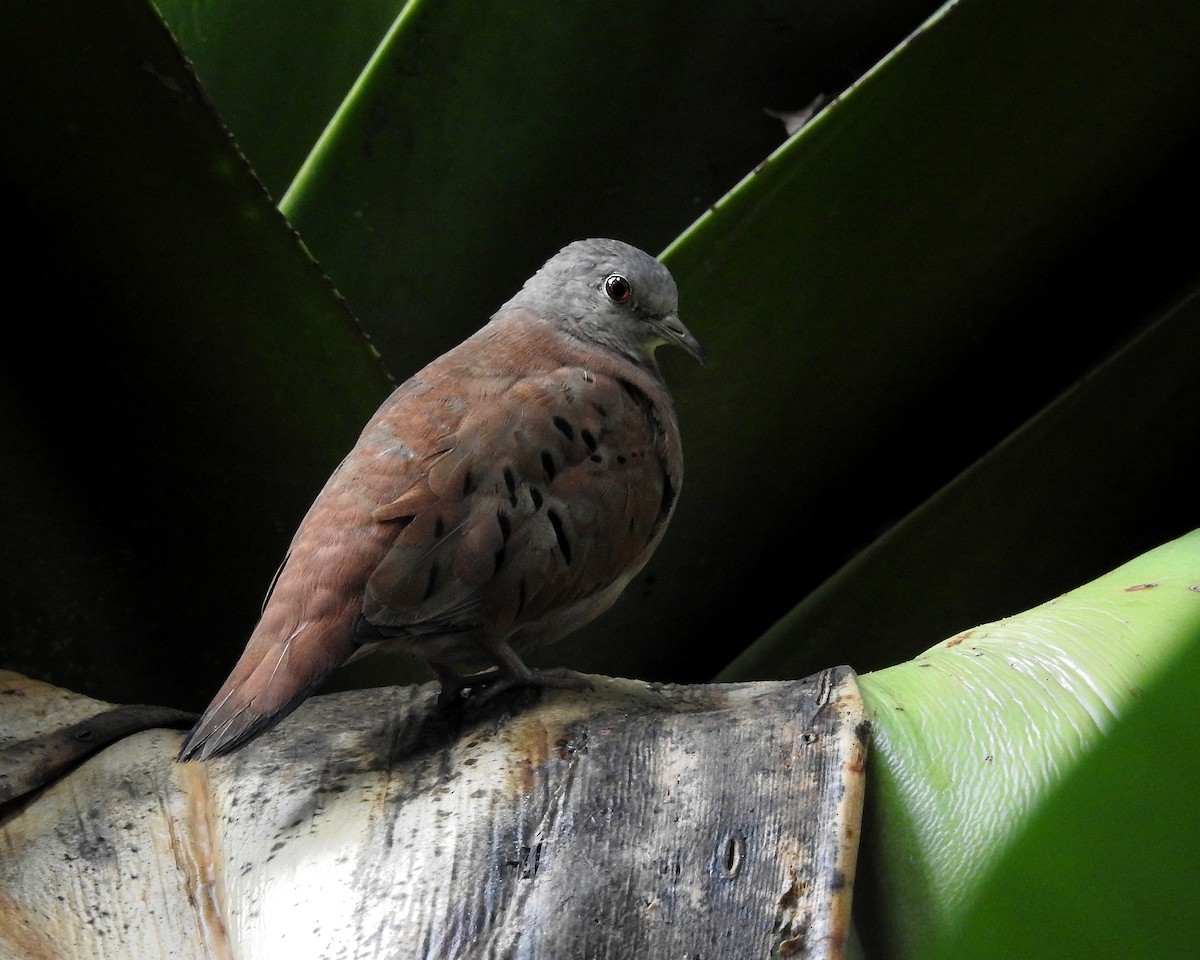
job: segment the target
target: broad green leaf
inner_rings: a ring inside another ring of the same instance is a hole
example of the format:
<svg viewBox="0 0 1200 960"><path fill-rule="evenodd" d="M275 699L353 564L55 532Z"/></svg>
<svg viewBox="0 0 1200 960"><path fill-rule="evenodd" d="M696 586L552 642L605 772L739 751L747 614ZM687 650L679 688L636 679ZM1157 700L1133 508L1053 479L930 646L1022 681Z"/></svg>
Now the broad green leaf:
<svg viewBox="0 0 1200 960"><path fill-rule="evenodd" d="M416 1L406 6L280 203L375 338L392 369L410 372L479 326L543 261L565 243L583 236L618 236L655 252L673 238L784 138L783 126L766 108L800 109L840 73L839 90L886 52L933 4L928 0L868 4L847 13L776 0L750 6L672 1L562 4L554 0L463 2Z"/></svg>
<svg viewBox="0 0 1200 960"><path fill-rule="evenodd" d="M12 136L0 162L8 213L10 271L20 315L0 362L0 501L5 533L0 540L0 664L110 700L197 706L211 694L213 677L229 668L299 516L390 384L376 356L342 303L239 156L152 6L136 0L100 4L70 0L52 6L20 4L8 10L0 40L0 106Z"/></svg>
<svg viewBox="0 0 1200 960"><path fill-rule="evenodd" d="M803 669L812 657L840 654L863 670L878 666L890 649L915 643L929 623L946 622L955 630L979 623L986 609L999 616L997 580L1008 590L1028 594L1072 586L1064 580L1101 556L1180 534L1196 521L1191 504L1200 479L1196 437L1200 436L1200 399L1193 386L1200 349L1200 293L1198 289L896 526L805 599L730 666L724 677L786 676Z"/></svg>
<svg viewBox="0 0 1200 960"><path fill-rule="evenodd" d="M351 4L329 0L158 0L156 4L198 73L205 88L273 197L282 198L291 180L408 0L356 0Z"/></svg>
<svg viewBox="0 0 1200 960"><path fill-rule="evenodd" d="M1183 651L1200 648L1200 531L1195 531L1134 559L1098 579L1021 614L966 630L909 662L859 677L872 726L869 808L863 834L877 882L860 902L875 922L868 938L879 940L880 955L925 956L933 937L950 930L979 890L982 878L1059 782L1102 741L1114 725ZM1173 792L1175 806L1188 804L1191 790ZM1086 824L1087 835L1096 836L1099 823Z"/></svg>
<svg viewBox="0 0 1200 960"><path fill-rule="evenodd" d="M967 957L978 960L1020 957L1024 960L1156 960L1195 953L1200 932L1195 906L1200 897L1200 824L1195 815L1195 791L1200 779L1200 750L1190 732L1196 724L1200 690L1200 633L1193 633L1190 641L1107 736L1048 798L978 889L936 957L946 960Z"/></svg>
<svg viewBox="0 0 1200 960"><path fill-rule="evenodd" d="M954 3L774 155L665 253L688 302L687 318L709 343L712 367L683 381L680 411L691 472L659 564L658 600L673 619L652 617L652 630L738 637L784 617L724 678L800 676L839 660L865 671L907 658L936 637L1037 602L1193 526L1200 402L1191 386L1198 352L1194 305L1161 321L1149 339L1110 364L1106 359L1200 277L1194 257L1163 221L1200 208L1194 173L1200 125L1200 8L1166 3L1134 11L1124 4L983 3ZM1065 390L1066 401L1006 442L1005 437ZM934 493L985 453L986 459L936 497ZM709 585L709 602L688 596L697 581Z"/></svg>

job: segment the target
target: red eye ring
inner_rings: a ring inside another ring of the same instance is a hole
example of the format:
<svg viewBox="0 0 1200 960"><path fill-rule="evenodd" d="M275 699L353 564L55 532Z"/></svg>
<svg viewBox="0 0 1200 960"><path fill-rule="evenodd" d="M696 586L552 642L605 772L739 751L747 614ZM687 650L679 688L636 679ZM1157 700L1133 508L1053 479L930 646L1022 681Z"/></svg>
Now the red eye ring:
<svg viewBox="0 0 1200 960"><path fill-rule="evenodd" d="M623 303L629 300L632 292L631 284L623 275L613 274L606 278L603 285L606 295L615 302Z"/></svg>

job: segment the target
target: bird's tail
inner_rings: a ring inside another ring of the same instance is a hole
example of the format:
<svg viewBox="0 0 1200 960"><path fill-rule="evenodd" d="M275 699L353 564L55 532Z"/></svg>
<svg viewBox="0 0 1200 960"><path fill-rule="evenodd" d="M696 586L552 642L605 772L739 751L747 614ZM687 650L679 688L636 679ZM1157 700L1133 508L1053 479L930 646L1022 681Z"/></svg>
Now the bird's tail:
<svg viewBox="0 0 1200 960"><path fill-rule="evenodd" d="M314 623L302 623L284 638L270 638L256 631L234 669L200 719L185 737L178 755L179 761L202 760L228 753L274 726L288 715L342 662L354 651L349 638L340 642Z"/></svg>

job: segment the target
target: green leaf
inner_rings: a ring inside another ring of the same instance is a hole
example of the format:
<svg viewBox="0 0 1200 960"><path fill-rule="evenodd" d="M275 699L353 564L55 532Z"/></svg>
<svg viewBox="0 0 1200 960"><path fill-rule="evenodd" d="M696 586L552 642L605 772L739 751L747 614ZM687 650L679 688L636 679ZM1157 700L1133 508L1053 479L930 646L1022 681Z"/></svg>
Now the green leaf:
<svg viewBox="0 0 1200 960"><path fill-rule="evenodd" d="M1134 559L1098 579L1021 614L964 631L909 662L859 677L872 726L869 809L864 832L877 876L863 906L875 919L874 936L902 955L922 956L931 939L959 922L990 868L1059 782L1091 752L1176 657L1200 644L1200 530ZM1186 804L1187 792L1176 792L1174 804ZM1096 836L1096 824L1087 825L1086 835Z"/></svg>
<svg viewBox="0 0 1200 960"><path fill-rule="evenodd" d="M1200 481L1194 439L1200 426L1200 401L1190 387L1198 344L1195 303L1173 308L1200 279L1195 260L1168 224L1200 213L1194 168L1200 157L1200 8L1164 2L1134 11L1122 3L1045 4L953 3L784 146L664 254L686 297L687 317L715 358L707 371L683 379L679 406L691 472L661 558L659 599L674 621L651 620L651 630L737 636L766 634L719 676L726 679L802 676L835 661L866 671L908 658L934 638L1009 613L1076 585L1194 525L1193 493ZM696 581L709 585L710 602L687 597Z"/></svg>
<svg viewBox="0 0 1200 960"><path fill-rule="evenodd" d="M0 608L5 616L0 663L107 699L196 705L212 693L212 677L228 669L232 645L241 643L299 516L390 384L359 327L242 160L151 5L136 0L108 3L68 0L51 8L26 4L8 11L0 38L0 106L14 136L0 163L9 213L9 259L23 322L0 360L0 491L5 533L0 540Z"/></svg>
<svg viewBox="0 0 1200 960"><path fill-rule="evenodd" d="M1200 699L1200 634L1193 633L1186 648L1170 661L1145 694L1048 799L973 895L952 932L934 956L941 958L1021 958L1055 960L1154 960L1193 952L1199 934L1195 906L1200 897L1200 824L1194 814L1196 785L1200 782L1200 752L1192 735Z"/></svg>
<svg viewBox="0 0 1200 960"><path fill-rule="evenodd" d="M1015 598L1069 587L1068 575L1081 581L1104 556L1181 533L1195 518L1188 505L1200 480L1194 437L1200 435L1200 400L1192 386L1196 357L1200 355L1200 289L1189 296L884 535L803 600L732 664L724 677L788 675L801 670L815 657L845 656L862 669L880 666L941 623L957 630L1002 613L1005 594L1011 597L1007 610L1017 608Z"/></svg>
<svg viewBox="0 0 1200 960"><path fill-rule="evenodd" d="M407 5L407 0L356 0L351 7L338 0L306 0L302 4L283 0L156 0L156 4L195 68L205 88L273 197L280 198L394 21Z"/></svg>
<svg viewBox="0 0 1200 960"><path fill-rule="evenodd" d="M864 70L902 36L929 1L872 4L847 19L860 30L852 37L832 13L785 1L746 6L675 1L565 5L555 1L439 3L420 0L407 6L331 122L281 204L398 371L412 371L479 326L551 253L580 236L618 236L652 251L663 247L784 138L783 125L764 108L799 108L813 96L812 79L842 72L842 86L857 76L831 64L849 61Z"/></svg>

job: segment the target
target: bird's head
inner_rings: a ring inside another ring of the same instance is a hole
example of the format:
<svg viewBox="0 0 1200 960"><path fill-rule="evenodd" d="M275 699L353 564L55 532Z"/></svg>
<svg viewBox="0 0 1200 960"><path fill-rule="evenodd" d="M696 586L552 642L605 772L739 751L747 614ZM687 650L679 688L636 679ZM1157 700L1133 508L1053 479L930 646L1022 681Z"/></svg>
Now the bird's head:
<svg viewBox="0 0 1200 960"><path fill-rule="evenodd" d="M642 365L655 367L654 351L663 344L676 344L702 365L705 361L705 350L678 317L678 290L672 275L658 260L634 246L612 239L585 239L567 245L528 280L520 292L505 306L532 309L546 320L559 325L571 337L612 348Z"/></svg>

